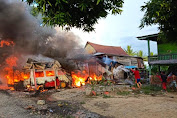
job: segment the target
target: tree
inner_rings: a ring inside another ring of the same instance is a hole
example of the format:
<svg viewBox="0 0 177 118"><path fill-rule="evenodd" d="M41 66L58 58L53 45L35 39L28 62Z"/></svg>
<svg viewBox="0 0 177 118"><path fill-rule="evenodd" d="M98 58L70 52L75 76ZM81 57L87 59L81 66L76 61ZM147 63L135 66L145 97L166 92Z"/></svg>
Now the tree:
<svg viewBox="0 0 177 118"><path fill-rule="evenodd" d="M142 57L144 61L148 61L148 58L146 54L145 56L142 50L139 50L136 55L136 56L141 57ZM152 51L151 53L153 53Z"/></svg>
<svg viewBox="0 0 177 118"><path fill-rule="evenodd" d="M127 49L124 49L127 54L131 56L135 56L137 53L133 51L133 50L130 45L127 45Z"/></svg>
<svg viewBox="0 0 177 118"><path fill-rule="evenodd" d="M143 57L142 58L144 57L143 52L142 50L139 50L136 55L139 57Z"/></svg>
<svg viewBox="0 0 177 118"><path fill-rule="evenodd" d="M94 29L93 25L94 26L100 18L105 18L109 13L110 12L113 14L119 14L123 11L121 9L123 4L123 0L25 0L30 4L34 4L34 2L37 6L37 10L35 9L38 12L42 13L43 17L43 23L47 25L51 25L53 26L58 25L67 29L69 29L72 27L80 28L84 30L85 31L93 31Z"/></svg>
<svg viewBox="0 0 177 118"><path fill-rule="evenodd" d="M177 0L149 0L149 2L145 3L145 5L141 7L141 10L146 12L145 13L143 19L141 21L140 28L142 28L147 25L148 26L150 26L154 24L158 24L159 25L160 33L160 39L165 39L169 41L177 41Z"/></svg>
<svg viewBox="0 0 177 118"><path fill-rule="evenodd" d="M155 54L152 52L150 52L150 56L153 56Z"/></svg>

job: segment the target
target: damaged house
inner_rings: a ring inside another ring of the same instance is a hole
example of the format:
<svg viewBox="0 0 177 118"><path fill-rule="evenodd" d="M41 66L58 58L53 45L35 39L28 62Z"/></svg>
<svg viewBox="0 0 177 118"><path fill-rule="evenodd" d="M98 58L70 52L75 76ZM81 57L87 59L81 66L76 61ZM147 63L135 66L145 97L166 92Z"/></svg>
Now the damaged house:
<svg viewBox="0 0 177 118"><path fill-rule="evenodd" d="M143 60L141 57L137 57L129 56L121 47L107 46L96 44L89 42L87 42L85 46L84 51L78 50L76 51L78 52L80 51L79 55L76 56L80 58L73 58L73 59L77 66L80 71L84 70L87 74L87 75L84 80L89 77L90 78L96 80L101 80L102 78L103 77L107 79L110 79L110 76L108 75L109 71L108 69L111 61L117 62L118 66L114 67L114 73L113 71L114 77L117 76L117 80L123 79L122 83L126 78L127 80L129 70L125 68L126 66L128 67L132 66L140 68L144 68L144 65ZM78 75L78 79L80 74L75 73L73 74ZM82 73L81 71L80 73Z"/></svg>
<svg viewBox="0 0 177 118"><path fill-rule="evenodd" d="M129 56L121 47L110 46L106 46L92 43L91 42L87 42L85 46L85 49L86 53L93 55L100 59L104 59L105 60L109 58L110 59L113 61L119 62L120 63L124 65L125 66L136 66L138 68L144 68L144 66L143 59L140 57Z"/></svg>
<svg viewBox="0 0 177 118"><path fill-rule="evenodd" d="M36 61L32 59L28 59L25 66L24 65L24 70L29 72L30 73L29 78L24 80L24 86L26 87L28 85L37 87L37 85L44 85L44 87L55 87L60 85L61 83L62 82L69 83L70 81L67 77L62 70L61 66L59 62L55 60L52 62L42 62Z"/></svg>

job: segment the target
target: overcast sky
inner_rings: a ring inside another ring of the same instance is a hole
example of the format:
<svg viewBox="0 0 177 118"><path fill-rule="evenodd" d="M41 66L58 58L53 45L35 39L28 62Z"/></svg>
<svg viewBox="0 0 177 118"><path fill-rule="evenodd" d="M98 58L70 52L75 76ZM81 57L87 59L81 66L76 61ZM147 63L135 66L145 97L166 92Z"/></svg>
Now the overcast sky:
<svg viewBox="0 0 177 118"><path fill-rule="evenodd" d="M151 34L158 33L157 26L155 26L147 27L141 30L139 28L140 22L143 17L144 13L140 11L140 6L144 5L144 2L146 2L149 0L124 0L124 2L123 11L121 15L108 15L107 18L98 20L100 21L95 26L95 32L87 33L77 29L72 29L72 33L73 32L80 37L83 41L83 47L87 41L103 45L116 46L120 46L124 49L128 46L126 45L131 45L132 47L135 51L142 50L147 56L148 52L147 45L147 41L141 41L136 38L138 36L148 35ZM157 46L155 42L150 42L151 48L151 52L157 53Z"/></svg>

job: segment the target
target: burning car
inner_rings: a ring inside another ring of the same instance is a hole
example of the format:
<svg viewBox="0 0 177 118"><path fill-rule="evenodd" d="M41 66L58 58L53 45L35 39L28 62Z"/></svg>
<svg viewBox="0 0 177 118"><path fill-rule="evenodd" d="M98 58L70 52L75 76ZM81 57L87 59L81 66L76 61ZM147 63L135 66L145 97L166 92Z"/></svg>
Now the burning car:
<svg viewBox="0 0 177 118"><path fill-rule="evenodd" d="M28 60L25 66L24 67L25 70L30 72L30 74L29 78L24 80L24 86L26 87L30 85L31 86L35 86L35 89L38 85L42 85L47 88L50 87L58 87L62 85L62 87L65 87L67 83L71 82L62 70L60 63L57 61L56 60L52 62L39 62L32 59L28 59ZM65 86L64 84L65 82Z"/></svg>

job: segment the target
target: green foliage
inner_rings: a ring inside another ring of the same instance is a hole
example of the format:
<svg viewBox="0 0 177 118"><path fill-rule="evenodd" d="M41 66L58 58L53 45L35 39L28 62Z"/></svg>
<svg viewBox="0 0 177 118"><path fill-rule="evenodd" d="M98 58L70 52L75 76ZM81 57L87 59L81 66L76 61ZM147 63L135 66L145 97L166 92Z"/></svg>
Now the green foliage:
<svg viewBox="0 0 177 118"><path fill-rule="evenodd" d="M141 51L140 49L137 53L138 58L139 57L143 57L142 58L144 57L142 49Z"/></svg>
<svg viewBox="0 0 177 118"><path fill-rule="evenodd" d="M147 86L142 86L141 91L145 94L151 94L156 93L162 90L162 87L151 85L145 85Z"/></svg>
<svg viewBox="0 0 177 118"><path fill-rule="evenodd" d="M91 80L91 84L90 84L92 89L93 91L96 85L97 85L97 81Z"/></svg>
<svg viewBox="0 0 177 118"><path fill-rule="evenodd" d="M152 52L150 52L150 56L153 56L155 54Z"/></svg>
<svg viewBox="0 0 177 118"><path fill-rule="evenodd" d="M152 74L155 75L158 71L158 66L157 65L153 65L151 69Z"/></svg>
<svg viewBox="0 0 177 118"><path fill-rule="evenodd" d="M142 50L139 50L136 55L136 56L141 57L142 57L144 61L148 61L148 57L145 55L144 54Z"/></svg>
<svg viewBox="0 0 177 118"><path fill-rule="evenodd" d="M87 104L83 101L81 102L79 103L81 104Z"/></svg>
<svg viewBox="0 0 177 118"><path fill-rule="evenodd" d="M26 1L30 4L36 4L37 6L36 12L41 12L43 16L43 24L48 25L54 26L57 25L63 27L67 28L65 29L69 29L72 27L80 28L87 32L95 30L94 29L93 25L94 26L100 18L105 18L109 13L110 12L113 14L119 14L122 12L123 0L28 0Z"/></svg>
<svg viewBox="0 0 177 118"><path fill-rule="evenodd" d="M103 98L110 98L112 96L106 95L104 93Z"/></svg>
<svg viewBox="0 0 177 118"><path fill-rule="evenodd" d="M158 53L161 54L173 54L177 53L177 43L171 43L167 42L169 43L158 44Z"/></svg>
<svg viewBox="0 0 177 118"><path fill-rule="evenodd" d="M131 56L135 56L137 53L134 51L133 50L131 46L129 45L127 45L127 49L124 49L127 54Z"/></svg>
<svg viewBox="0 0 177 118"><path fill-rule="evenodd" d="M152 74L155 75L158 71L159 73L158 66L159 65L153 65L151 69ZM163 71L167 72L169 67L170 66L162 66L161 64L160 69L162 71Z"/></svg>
<svg viewBox="0 0 177 118"><path fill-rule="evenodd" d="M34 16L37 17L38 15L38 9L35 7L33 5L30 13Z"/></svg>
<svg viewBox="0 0 177 118"><path fill-rule="evenodd" d="M159 35L159 39L167 39L169 41L177 41L177 7L177 1L175 0L149 0L149 2L148 2L143 6L141 8L142 11L145 11L145 14L142 20L141 21L140 28L142 28L147 25L148 26L150 26L154 24L158 24L159 26L160 31L161 31Z"/></svg>

